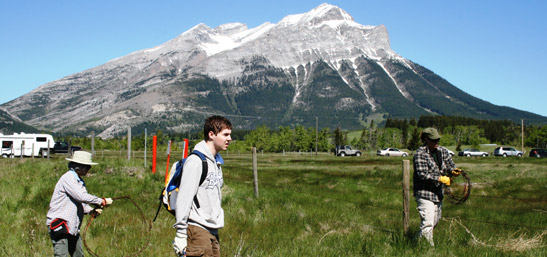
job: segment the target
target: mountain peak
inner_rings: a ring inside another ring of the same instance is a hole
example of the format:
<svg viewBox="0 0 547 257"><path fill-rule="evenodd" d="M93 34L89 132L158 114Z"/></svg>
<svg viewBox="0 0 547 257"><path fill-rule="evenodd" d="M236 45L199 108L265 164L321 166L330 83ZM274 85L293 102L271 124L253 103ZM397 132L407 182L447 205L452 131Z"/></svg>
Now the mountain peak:
<svg viewBox="0 0 547 257"><path fill-rule="evenodd" d="M310 17L312 17L312 20L316 20L315 19L323 21L328 20L339 20L354 21L353 17L342 9L337 6L332 5L325 3L324 3L319 6L313 9L309 12L306 14Z"/></svg>
<svg viewBox="0 0 547 257"><path fill-rule="evenodd" d="M346 21L355 22L352 16L337 6L332 5L324 3L306 13L292 15L288 15L279 22L280 24L289 25L301 24L312 25L317 25L324 22L329 21Z"/></svg>

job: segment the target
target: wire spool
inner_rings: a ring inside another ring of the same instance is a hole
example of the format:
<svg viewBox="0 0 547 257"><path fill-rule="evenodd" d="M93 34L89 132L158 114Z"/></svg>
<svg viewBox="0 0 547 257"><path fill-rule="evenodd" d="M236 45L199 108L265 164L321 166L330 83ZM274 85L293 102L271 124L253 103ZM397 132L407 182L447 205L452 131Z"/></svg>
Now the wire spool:
<svg viewBox="0 0 547 257"><path fill-rule="evenodd" d="M462 204L469 198L471 189L471 181L469 177L466 172L462 170L460 176L460 177L464 179L464 183L463 184L459 183L450 183L453 184L449 187L445 187L445 192L449 201L453 204Z"/></svg>
<svg viewBox="0 0 547 257"><path fill-rule="evenodd" d="M138 210L139 211L143 221L145 223L148 225L146 232L147 237L145 245L142 246L137 252L126 255L129 256L137 256L141 254L148 246L150 242L150 239L152 224L150 221L148 221L143 211L142 210L130 196L122 196L118 197L115 197L111 199L116 200L125 199L131 202ZM88 230L92 221L95 217L91 216L88 220L87 224L82 234L82 239L85 247L87 251L91 256L95 257L99 257L99 255L92 251L88 245L87 243L86 236Z"/></svg>

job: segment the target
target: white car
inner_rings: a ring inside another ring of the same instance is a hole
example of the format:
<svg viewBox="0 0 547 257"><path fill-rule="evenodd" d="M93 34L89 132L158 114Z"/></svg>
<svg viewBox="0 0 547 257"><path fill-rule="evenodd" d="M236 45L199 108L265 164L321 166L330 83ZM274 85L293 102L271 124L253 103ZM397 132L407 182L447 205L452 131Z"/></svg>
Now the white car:
<svg viewBox="0 0 547 257"><path fill-rule="evenodd" d="M472 156L480 156L485 157L489 155L487 152L480 151L477 149L466 149L464 150L459 152L458 155L461 156L471 157Z"/></svg>
<svg viewBox="0 0 547 257"><path fill-rule="evenodd" d="M523 156L523 152L521 151L519 151L512 147L496 147L494 151L494 156L501 156L505 157L510 156L516 156L521 157Z"/></svg>
<svg viewBox="0 0 547 257"><path fill-rule="evenodd" d="M400 156L405 157L409 155L408 153L400 150L396 148L386 148L377 151L377 155L382 156Z"/></svg>

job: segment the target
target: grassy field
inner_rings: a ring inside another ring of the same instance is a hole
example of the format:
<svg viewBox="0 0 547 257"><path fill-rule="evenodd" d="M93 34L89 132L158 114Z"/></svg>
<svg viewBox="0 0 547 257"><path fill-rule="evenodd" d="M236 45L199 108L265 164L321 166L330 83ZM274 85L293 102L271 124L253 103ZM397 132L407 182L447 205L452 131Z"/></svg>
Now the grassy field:
<svg viewBox="0 0 547 257"><path fill-rule="evenodd" d="M419 224L414 198L411 197L410 237L402 234L402 191L401 158L375 157L368 156L343 158L325 154L317 156L308 154L258 154L259 198L254 197L251 155L230 153L225 155L223 199L226 227L220 231L222 256L547 256L547 159L523 158L476 158L454 157L455 162L469 174L474 185L469 200L460 206L444 201L443 218L435 230L435 249L414 238ZM140 256L173 256L171 242L174 236L174 218L163 209L148 235L149 225L158 205L157 198L163 184L166 165L165 159L158 161L158 172L153 176L138 155L131 161L124 160L126 153L101 152L94 160L101 163L94 167L85 179L89 193L104 197L130 196L145 215L145 220L135 205L127 199L119 199L98 218L92 221L86 237L89 248L100 256L129 256L146 247ZM0 159L0 189L1 195L0 256L52 256L52 250L45 222L50 197L56 182L68 167L63 155L50 159ZM82 229L88 221L86 216Z"/></svg>

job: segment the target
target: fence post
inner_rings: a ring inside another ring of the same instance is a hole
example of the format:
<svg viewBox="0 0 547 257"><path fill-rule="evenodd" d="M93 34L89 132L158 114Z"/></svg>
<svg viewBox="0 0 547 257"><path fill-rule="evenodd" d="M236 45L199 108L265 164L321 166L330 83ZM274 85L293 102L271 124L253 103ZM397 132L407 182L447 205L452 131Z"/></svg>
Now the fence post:
<svg viewBox="0 0 547 257"><path fill-rule="evenodd" d="M189 145L189 140L187 139L183 139L183 146L184 144L183 149L182 158L184 159L188 157Z"/></svg>
<svg viewBox="0 0 547 257"><path fill-rule="evenodd" d="M95 152L95 133L93 130L91 133L91 153L93 157L96 155Z"/></svg>
<svg viewBox="0 0 547 257"><path fill-rule="evenodd" d="M128 153L127 151L127 159L130 160L131 160L131 136L132 138L131 133L131 126L128 126L127 135L127 140L128 144L127 149Z"/></svg>
<svg viewBox="0 0 547 257"><path fill-rule="evenodd" d="M24 154L24 150L25 142L24 139L21 144L20 159L23 159Z"/></svg>
<svg viewBox="0 0 547 257"><path fill-rule="evenodd" d="M253 181L255 196L257 198L259 197L258 184L257 164L257 156L256 147L252 147L252 155L253 175L254 179Z"/></svg>
<svg viewBox="0 0 547 257"><path fill-rule="evenodd" d="M405 237L408 233L409 229L409 204L410 196L409 192L410 184L410 164L409 160L403 160L402 162L403 184L403 229Z"/></svg>
<svg viewBox="0 0 547 257"><path fill-rule="evenodd" d="M167 152L167 161L165 177L165 181L164 181L167 186L168 179L169 177L169 173L170 169L169 164L171 149L171 145L172 141L170 140L168 141Z"/></svg>
<svg viewBox="0 0 547 257"><path fill-rule="evenodd" d="M72 148L71 139L69 139L68 142L67 156L70 158L72 157Z"/></svg>
<svg viewBox="0 0 547 257"><path fill-rule="evenodd" d="M155 174L156 172L156 166L157 152L156 154L157 148L157 137L155 134L153 137L152 156L153 154L152 161L152 173Z"/></svg>
<svg viewBox="0 0 547 257"><path fill-rule="evenodd" d="M145 128L144 146L144 166L146 169L147 155L147 128Z"/></svg>

